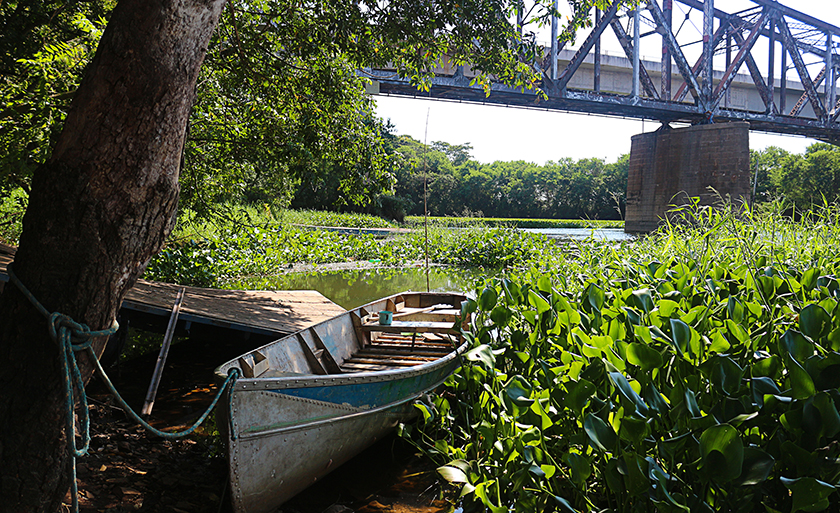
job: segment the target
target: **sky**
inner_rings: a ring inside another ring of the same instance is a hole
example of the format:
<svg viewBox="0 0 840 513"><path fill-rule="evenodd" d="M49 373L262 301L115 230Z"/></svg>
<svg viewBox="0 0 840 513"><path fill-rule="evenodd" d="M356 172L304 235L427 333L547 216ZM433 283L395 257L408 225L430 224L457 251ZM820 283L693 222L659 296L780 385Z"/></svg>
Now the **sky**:
<svg viewBox="0 0 840 513"><path fill-rule="evenodd" d="M564 158L601 158L611 163L621 155L630 152L631 139L633 135L656 130L660 123L650 120L627 119L533 109L376 95L377 115L391 121L397 134L410 136L421 141L443 141L453 144L471 143L473 157L480 162L525 160L539 164ZM833 0L781 0L781 3L826 22L840 26L840 2ZM762 133L753 131L750 135L750 149L760 150L770 146L778 146L790 152L800 153L816 141L809 138ZM716 0L715 7L733 13L755 5L747 0ZM642 46L643 58L656 53ZM695 11L700 17L691 22L702 26L702 15ZM790 76L795 79L795 71Z"/></svg>

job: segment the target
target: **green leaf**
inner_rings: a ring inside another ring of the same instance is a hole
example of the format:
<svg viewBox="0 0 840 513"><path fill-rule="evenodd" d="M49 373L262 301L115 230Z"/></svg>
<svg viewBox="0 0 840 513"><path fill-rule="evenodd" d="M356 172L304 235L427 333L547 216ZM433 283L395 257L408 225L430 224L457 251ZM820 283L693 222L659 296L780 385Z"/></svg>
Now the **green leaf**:
<svg viewBox="0 0 840 513"><path fill-rule="evenodd" d="M831 317L823 307L812 303L803 308L800 313L800 327L803 334L814 340L817 340L828 334L832 328Z"/></svg>
<svg viewBox="0 0 840 513"><path fill-rule="evenodd" d="M760 449L753 447L744 447L744 459L742 468L742 472L735 482L736 486L751 486L763 483L768 477L775 463L775 459L768 453Z"/></svg>
<svg viewBox="0 0 840 513"><path fill-rule="evenodd" d="M550 306L548 302L539 294L530 288L528 291L529 304L530 303L532 307L536 308L538 314L542 314L550 310Z"/></svg>
<svg viewBox="0 0 840 513"><path fill-rule="evenodd" d="M610 379L616 388L619 394L635 406L636 413L643 417L647 417L649 413L648 408L641 397L631 386L625 376L617 372L610 372L608 375Z"/></svg>
<svg viewBox="0 0 840 513"><path fill-rule="evenodd" d="M840 415L833 400L829 394L825 392L820 392L811 399L806 402L803 406L802 426L810 440L820 444L821 437L832 438L840 431Z"/></svg>
<svg viewBox="0 0 840 513"><path fill-rule="evenodd" d="M633 302L636 307L648 314L653 310L654 306L650 289L645 288L633 291L631 297Z"/></svg>
<svg viewBox="0 0 840 513"><path fill-rule="evenodd" d="M737 429L727 424L721 424L709 428L704 431L700 438L701 469L706 478L721 483L727 483L741 475L744 458L744 446Z"/></svg>
<svg viewBox="0 0 840 513"><path fill-rule="evenodd" d="M482 311L488 312L492 310L497 303L498 299L498 294L494 288L490 287L486 287L482 292L479 298L478 305Z"/></svg>
<svg viewBox="0 0 840 513"><path fill-rule="evenodd" d="M815 348L813 343L809 340L799 331L788 329L782 337L780 350L786 350L787 354L799 363L803 362L815 354Z"/></svg>
<svg viewBox="0 0 840 513"><path fill-rule="evenodd" d="M674 344L677 350L678 354L683 355L690 353L691 329L686 323L679 319L673 319L669 319Z"/></svg>
<svg viewBox="0 0 840 513"><path fill-rule="evenodd" d="M617 441L617 436L611 425L607 424L604 420L597 416L590 413L586 417L584 424L584 429L588 437L593 443L594 447L602 451L614 453Z"/></svg>
<svg viewBox="0 0 840 513"><path fill-rule="evenodd" d="M482 344L468 351L465 356L468 361L480 362L489 370L495 368L495 357L490 347L486 344Z"/></svg>
<svg viewBox="0 0 840 513"><path fill-rule="evenodd" d="M437 472L447 481L453 483L467 483L468 481L466 473L461 469L456 467L450 466L442 466L437 468Z"/></svg>
<svg viewBox="0 0 840 513"><path fill-rule="evenodd" d="M796 513L797 511L812 512L822 511L828 508L830 504L828 497L835 491L835 487L829 484L812 477L805 477L794 479L789 479L781 476L780 480L790 491L792 498L792 506L791 513Z"/></svg>
<svg viewBox="0 0 840 513"><path fill-rule="evenodd" d="M711 381L717 390L727 396L732 396L738 393L741 389L744 370L731 358L727 356L719 356L713 359L711 375Z"/></svg>
<svg viewBox="0 0 840 513"><path fill-rule="evenodd" d="M590 306L592 307L593 311L600 311L604 303L605 299L605 293L601 288L594 284L590 284L588 288L587 298Z"/></svg>
<svg viewBox="0 0 840 513"><path fill-rule="evenodd" d="M583 408L595 392L597 390L594 384L585 379L581 379L576 382L572 381L566 383L568 393L565 400L566 406L573 410L579 415L581 414Z"/></svg>
<svg viewBox="0 0 840 513"><path fill-rule="evenodd" d="M813 380L801 365L795 359L788 359L787 369L789 373L790 384L792 391L792 397L795 399L806 399L812 396L816 393L816 389Z"/></svg>
<svg viewBox="0 0 840 513"><path fill-rule="evenodd" d="M571 481L579 486L585 483L586 479L591 475L592 471L591 465L588 459L582 455L574 452L570 452L565 454L563 459L569 466L571 470Z"/></svg>
<svg viewBox="0 0 840 513"><path fill-rule="evenodd" d="M657 351L646 344L635 342L627 346L627 361L632 364L640 367L643 371L647 371L663 367L663 362L662 355Z"/></svg>
<svg viewBox="0 0 840 513"><path fill-rule="evenodd" d="M497 480L485 481L478 484L475 488L474 493L491 512L492 513L508 513L508 508L503 506L494 504L492 500L488 496L488 488L494 485L498 488L499 484Z"/></svg>
<svg viewBox="0 0 840 513"><path fill-rule="evenodd" d="M490 316L491 320L499 327L503 327L507 325L512 317L512 313L510 309L502 305L498 305L491 310Z"/></svg>

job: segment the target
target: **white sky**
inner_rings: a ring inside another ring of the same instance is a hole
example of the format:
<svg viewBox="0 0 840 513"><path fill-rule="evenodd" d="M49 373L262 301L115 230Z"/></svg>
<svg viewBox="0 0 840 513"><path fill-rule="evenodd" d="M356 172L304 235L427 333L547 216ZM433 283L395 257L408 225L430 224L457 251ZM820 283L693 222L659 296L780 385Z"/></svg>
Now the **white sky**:
<svg viewBox="0 0 840 513"><path fill-rule="evenodd" d="M409 135L420 141L443 141L453 144L470 143L473 147L472 156L481 162L524 160L541 164L547 161L568 158L578 159L596 157L611 162L623 153L630 153L631 136L658 128L659 122L564 113L553 111L383 96L375 96L378 116L392 121L399 135ZM781 3L829 23L840 26L840 3L836 0L781 0ZM799 154L816 141L809 138L750 132L750 148L757 150L775 145ZM756 5L746 0L716 0L715 7L731 13ZM700 18L691 21L702 27L702 12ZM674 20L678 20L677 1L675 5ZM642 47L643 56L653 52ZM658 44L660 38L650 38L651 42ZM789 77L796 80L795 71Z"/></svg>

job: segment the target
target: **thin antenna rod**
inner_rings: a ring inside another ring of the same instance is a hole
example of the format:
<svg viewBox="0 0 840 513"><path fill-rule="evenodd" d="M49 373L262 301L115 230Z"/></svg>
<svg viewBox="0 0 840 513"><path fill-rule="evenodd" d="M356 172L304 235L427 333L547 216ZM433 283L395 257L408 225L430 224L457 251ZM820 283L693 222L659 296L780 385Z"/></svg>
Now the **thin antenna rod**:
<svg viewBox="0 0 840 513"><path fill-rule="evenodd" d="M428 244L428 212L427 189L427 161L426 154L428 150L427 142L428 140L428 131L430 108L428 108L425 128L424 139L423 165L424 171L424 220L425 240L425 244L424 244L426 275L427 292L430 292L429 267Z"/></svg>

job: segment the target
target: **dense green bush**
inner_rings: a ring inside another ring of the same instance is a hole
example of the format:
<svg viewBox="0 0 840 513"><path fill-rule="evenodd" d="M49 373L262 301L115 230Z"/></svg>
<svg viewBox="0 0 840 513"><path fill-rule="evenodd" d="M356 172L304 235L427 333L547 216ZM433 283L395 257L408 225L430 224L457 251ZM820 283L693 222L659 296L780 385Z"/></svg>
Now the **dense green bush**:
<svg viewBox="0 0 840 513"><path fill-rule="evenodd" d="M676 225L635 244L610 248L583 245L550 275L537 272L488 282L464 308L475 313L470 349L460 370L448 380L448 390L424 411L426 442L441 463L439 474L460 487L465 511L615 511L769 512L822 511L837 501L836 487L840 482L840 293L834 249L839 239L834 209L797 226L776 217L742 220L709 210L690 214L692 224Z"/></svg>

